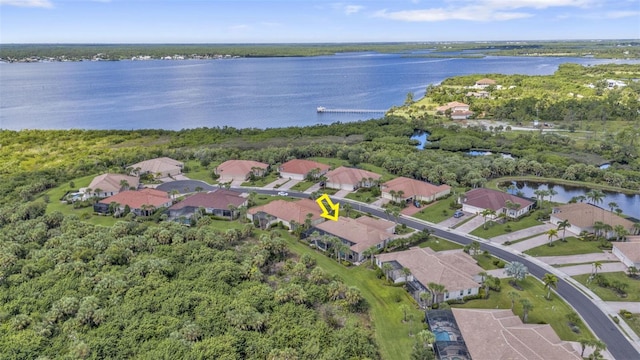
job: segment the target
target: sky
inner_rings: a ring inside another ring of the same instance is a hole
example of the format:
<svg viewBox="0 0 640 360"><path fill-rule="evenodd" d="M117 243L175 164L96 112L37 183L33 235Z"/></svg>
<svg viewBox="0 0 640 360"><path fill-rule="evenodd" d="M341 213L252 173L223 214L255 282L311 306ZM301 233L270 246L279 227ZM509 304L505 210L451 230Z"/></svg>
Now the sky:
<svg viewBox="0 0 640 360"><path fill-rule="evenodd" d="M586 39L640 39L640 0L374 0L341 2L317 0L256 1L252 0L221 1L215 0L0 0L0 44L19 43L303 43L453 41L540 40Z"/></svg>

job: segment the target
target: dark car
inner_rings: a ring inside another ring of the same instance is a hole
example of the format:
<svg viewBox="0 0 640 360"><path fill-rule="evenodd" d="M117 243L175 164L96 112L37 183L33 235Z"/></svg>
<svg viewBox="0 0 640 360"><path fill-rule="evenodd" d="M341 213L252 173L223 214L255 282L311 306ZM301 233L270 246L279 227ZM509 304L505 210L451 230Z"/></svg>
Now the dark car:
<svg viewBox="0 0 640 360"><path fill-rule="evenodd" d="M458 210L454 213L453 217L455 218L459 218L465 215L464 214L462 211Z"/></svg>

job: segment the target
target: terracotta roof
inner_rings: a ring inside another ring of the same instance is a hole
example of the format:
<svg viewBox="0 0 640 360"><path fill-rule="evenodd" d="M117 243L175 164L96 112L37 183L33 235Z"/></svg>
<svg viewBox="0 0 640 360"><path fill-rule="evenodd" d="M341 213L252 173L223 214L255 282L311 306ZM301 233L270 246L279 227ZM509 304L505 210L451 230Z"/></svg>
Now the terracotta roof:
<svg viewBox="0 0 640 360"><path fill-rule="evenodd" d="M494 85L497 83L496 80L491 79L487 78L484 78L477 81L476 80L476 85Z"/></svg>
<svg viewBox="0 0 640 360"><path fill-rule="evenodd" d="M436 110L440 112L444 112L449 109L451 108L458 107L469 107L469 105L467 104L455 101L454 102L450 102L445 105L437 107Z"/></svg>
<svg viewBox="0 0 640 360"><path fill-rule="evenodd" d="M282 172L304 175L308 174L312 169L318 169L322 172L329 170L331 166L313 161L301 159L293 159L283 164L279 167L279 171Z"/></svg>
<svg viewBox="0 0 640 360"><path fill-rule="evenodd" d="M452 189L447 185L443 185L437 186L430 183L404 177L399 177L383 184L382 185L382 191L387 193L393 190L397 192L402 190L404 193L404 198L420 195L419 196L429 197L441 192Z"/></svg>
<svg viewBox="0 0 640 360"><path fill-rule="evenodd" d="M461 250L456 250L440 252L436 252L429 248L415 248L398 252L382 254L375 256L382 262L396 261L404 267L408 268L416 279L426 287L431 282L446 286L447 292L454 292L472 288L476 288L480 286L477 282L473 280L474 276L483 271L472 257Z"/></svg>
<svg viewBox="0 0 640 360"><path fill-rule="evenodd" d="M478 189L473 189L464 194L463 202L469 205L484 209L489 209L497 211L505 207L506 200L512 201L511 202L520 204L520 209L532 205L534 202L530 200L503 192L495 190L483 188L476 188Z"/></svg>
<svg viewBox="0 0 640 360"><path fill-rule="evenodd" d="M217 209L228 209L230 204L237 207L245 203L247 199L240 196L241 194L234 191L223 189L217 189L208 193L203 192L192 195L170 207L169 210L178 210L187 207L199 207Z"/></svg>
<svg viewBox="0 0 640 360"><path fill-rule="evenodd" d="M613 247L617 248L630 260L634 263L640 263L640 242L613 242Z"/></svg>
<svg viewBox="0 0 640 360"><path fill-rule="evenodd" d="M328 182L340 184L351 184L355 185L360 183L363 178L371 178L377 180L381 178L381 175L375 173L360 169L341 166L329 172L325 175Z"/></svg>
<svg viewBox="0 0 640 360"><path fill-rule="evenodd" d="M317 228L325 232L354 243L350 248L353 251L359 253L371 247L381 243L385 240L392 238L394 235L382 229L387 229L394 226L394 223L385 220L368 218L365 216L355 219L340 217L338 221L329 221L316 225ZM374 225L371 220L379 223Z"/></svg>
<svg viewBox="0 0 640 360"><path fill-rule="evenodd" d="M152 174L173 171L177 168L182 168L184 164L182 162L166 157L162 157L158 158L146 160L135 164L128 166L133 169L140 168L140 172L143 173L148 172Z"/></svg>
<svg viewBox="0 0 640 360"><path fill-rule="evenodd" d="M132 209L141 209L143 205L150 205L157 208L171 202L171 200L166 192L150 188L146 188L139 191L124 191L100 201L100 203L107 204L114 202L118 203L122 206L128 205Z"/></svg>
<svg viewBox="0 0 640 360"><path fill-rule="evenodd" d="M127 181L129 187L137 188L139 182L139 178L132 176L120 174L111 174L107 173L98 176L94 178L88 187L94 191L97 189L101 189L102 192L119 192L122 187L120 182L123 180Z"/></svg>
<svg viewBox="0 0 640 360"><path fill-rule="evenodd" d="M250 160L228 160L219 165L216 169L219 175L226 177L239 176L246 176L251 172L254 167L265 169L269 166L268 164Z"/></svg>
<svg viewBox="0 0 640 360"><path fill-rule="evenodd" d="M633 226L633 222L623 218L611 212L591 204L585 203L574 203L559 206L554 209L552 216L562 220L568 220L570 224L574 225L581 228L585 228L593 226L595 222L600 221L613 227L617 225L622 225L625 229L630 230Z"/></svg>
<svg viewBox="0 0 640 360"><path fill-rule="evenodd" d="M562 341L549 324L524 324L511 310L497 309L473 309L451 308L452 312L470 355L474 359L514 359L531 360L570 359L581 360L580 355L569 342Z"/></svg>
<svg viewBox="0 0 640 360"><path fill-rule="evenodd" d="M275 200L265 205L249 208L248 213L253 215L259 212L264 212L281 220L289 222L289 221L293 220L299 223L304 223L306 219L307 214L311 213L313 215L311 219L313 221L321 218L321 210L315 201L308 199L302 199L295 201Z"/></svg>

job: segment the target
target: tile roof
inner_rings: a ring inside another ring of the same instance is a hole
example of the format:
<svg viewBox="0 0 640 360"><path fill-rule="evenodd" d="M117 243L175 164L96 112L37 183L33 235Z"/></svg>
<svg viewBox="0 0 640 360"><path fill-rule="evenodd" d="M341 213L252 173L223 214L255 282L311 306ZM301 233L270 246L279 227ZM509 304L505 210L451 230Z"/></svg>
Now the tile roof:
<svg viewBox="0 0 640 360"><path fill-rule="evenodd" d="M122 206L128 205L132 209L141 209L143 205L150 205L157 208L171 202L171 200L166 192L150 188L146 188L139 191L124 191L100 201L100 203L107 204L114 202L118 203Z"/></svg>
<svg viewBox="0 0 640 360"><path fill-rule="evenodd" d="M170 207L169 210L179 210L188 207L220 209L226 210L231 205L238 207L245 203L247 199L240 196L241 193L225 189L217 189L210 192L200 192L186 198Z"/></svg>
<svg viewBox="0 0 640 360"><path fill-rule="evenodd" d="M100 189L104 192L119 192L122 187L120 182L123 180L127 181L129 187L137 188L139 183L139 179L138 177L120 174L112 174L108 173L97 176L93 179L88 187L95 191L96 189Z"/></svg>
<svg viewBox="0 0 640 360"><path fill-rule="evenodd" d="M329 170L331 166L313 161L301 159L293 159L283 164L279 167L279 171L282 172L305 175L309 173L312 170L317 168L322 172Z"/></svg>
<svg viewBox="0 0 640 360"><path fill-rule="evenodd" d="M640 263L640 242L613 242L613 247L618 248L620 252L621 252L630 260L634 263Z"/></svg>
<svg viewBox="0 0 640 360"><path fill-rule="evenodd" d="M325 175L328 182L339 184L351 184L356 185L360 183L363 178L371 178L377 180L381 178L381 175L368 171L360 169L341 166L329 172Z"/></svg>
<svg viewBox="0 0 640 360"><path fill-rule="evenodd" d="M418 248L417 247L408 250L377 255L376 257L382 262L396 261L405 267L411 270L412 275L426 287L431 282L446 286L447 292L454 292L466 289L475 288L480 286L477 282L473 280L474 276L483 271L483 269L477 265L475 260L469 255L460 250L436 252L429 248Z"/></svg>
<svg viewBox="0 0 640 360"><path fill-rule="evenodd" d="M507 200L511 201L511 202L520 204L520 209L532 205L534 202L530 200L503 192L495 190L483 188L476 188L465 193L463 202L469 205L484 209L491 209L497 211L504 208Z"/></svg>
<svg viewBox="0 0 640 360"><path fill-rule="evenodd" d="M317 225L316 228L333 235L354 243L350 248L353 251L359 253L371 247L381 243L385 240L393 238L394 235L382 229L387 229L394 226L394 223L386 220L368 218L364 216L357 219L353 219L344 217L339 217L338 221L327 221ZM374 226L374 222L378 222Z"/></svg>
<svg viewBox="0 0 640 360"><path fill-rule="evenodd" d="M496 80L491 79L487 78L484 78L476 81L476 85L494 85L497 83Z"/></svg>
<svg viewBox="0 0 640 360"><path fill-rule="evenodd" d="M473 309L451 308L454 316L470 355L474 359L498 359L529 360L570 359L581 360L580 355L569 342L562 341L549 324L524 324L510 309Z"/></svg>
<svg viewBox="0 0 640 360"><path fill-rule="evenodd" d="M255 207L249 209L248 213L253 215L259 212L264 212L277 218L283 221L289 221L293 220L299 223L304 223L309 212L313 215L311 219L313 221L321 218L321 211L318 205L315 201L308 199L299 199L301 200L294 201L276 200L264 205Z"/></svg>
<svg viewBox="0 0 640 360"><path fill-rule="evenodd" d="M591 204L585 203L575 203L558 206L554 209L552 216L562 220L568 220L570 224L574 225L581 228L585 228L593 226L595 222L600 221L613 227L617 225L622 225L625 229L629 230L632 228L634 223L611 212Z"/></svg>
<svg viewBox="0 0 640 360"><path fill-rule="evenodd" d="M177 168L182 168L184 164L182 162L166 157L162 157L158 158L146 160L135 164L128 166L133 169L140 168L140 172L143 173L148 172L152 174L174 171Z"/></svg>
<svg viewBox="0 0 640 360"><path fill-rule="evenodd" d="M418 195L418 196L429 197L441 192L452 189L447 185L442 185L438 186L427 182L417 180L404 177L399 177L382 184L382 191L387 193L393 190L397 192L400 191L404 191L404 197L410 197Z"/></svg>
<svg viewBox="0 0 640 360"><path fill-rule="evenodd" d="M266 169L269 165L265 163L249 160L228 160L219 165L216 169L219 175L226 177L241 176L245 176L249 174L252 170L252 168L257 167L257 168Z"/></svg>
<svg viewBox="0 0 640 360"><path fill-rule="evenodd" d="M455 102L450 102L445 105L439 106L436 110L440 112L444 112L449 109L456 107L464 107L469 108L469 105L461 102L453 101Z"/></svg>

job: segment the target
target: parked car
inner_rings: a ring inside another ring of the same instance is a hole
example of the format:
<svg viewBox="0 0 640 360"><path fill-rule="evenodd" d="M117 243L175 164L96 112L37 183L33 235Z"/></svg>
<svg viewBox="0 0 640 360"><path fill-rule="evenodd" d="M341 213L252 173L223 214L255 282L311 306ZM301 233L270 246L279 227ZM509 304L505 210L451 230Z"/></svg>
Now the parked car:
<svg viewBox="0 0 640 360"><path fill-rule="evenodd" d="M279 194L277 195L282 196L288 196L288 193L283 191L281 191L277 193Z"/></svg>
<svg viewBox="0 0 640 360"><path fill-rule="evenodd" d="M458 210L454 213L453 217L455 218L459 218L465 215L464 214L462 211Z"/></svg>

